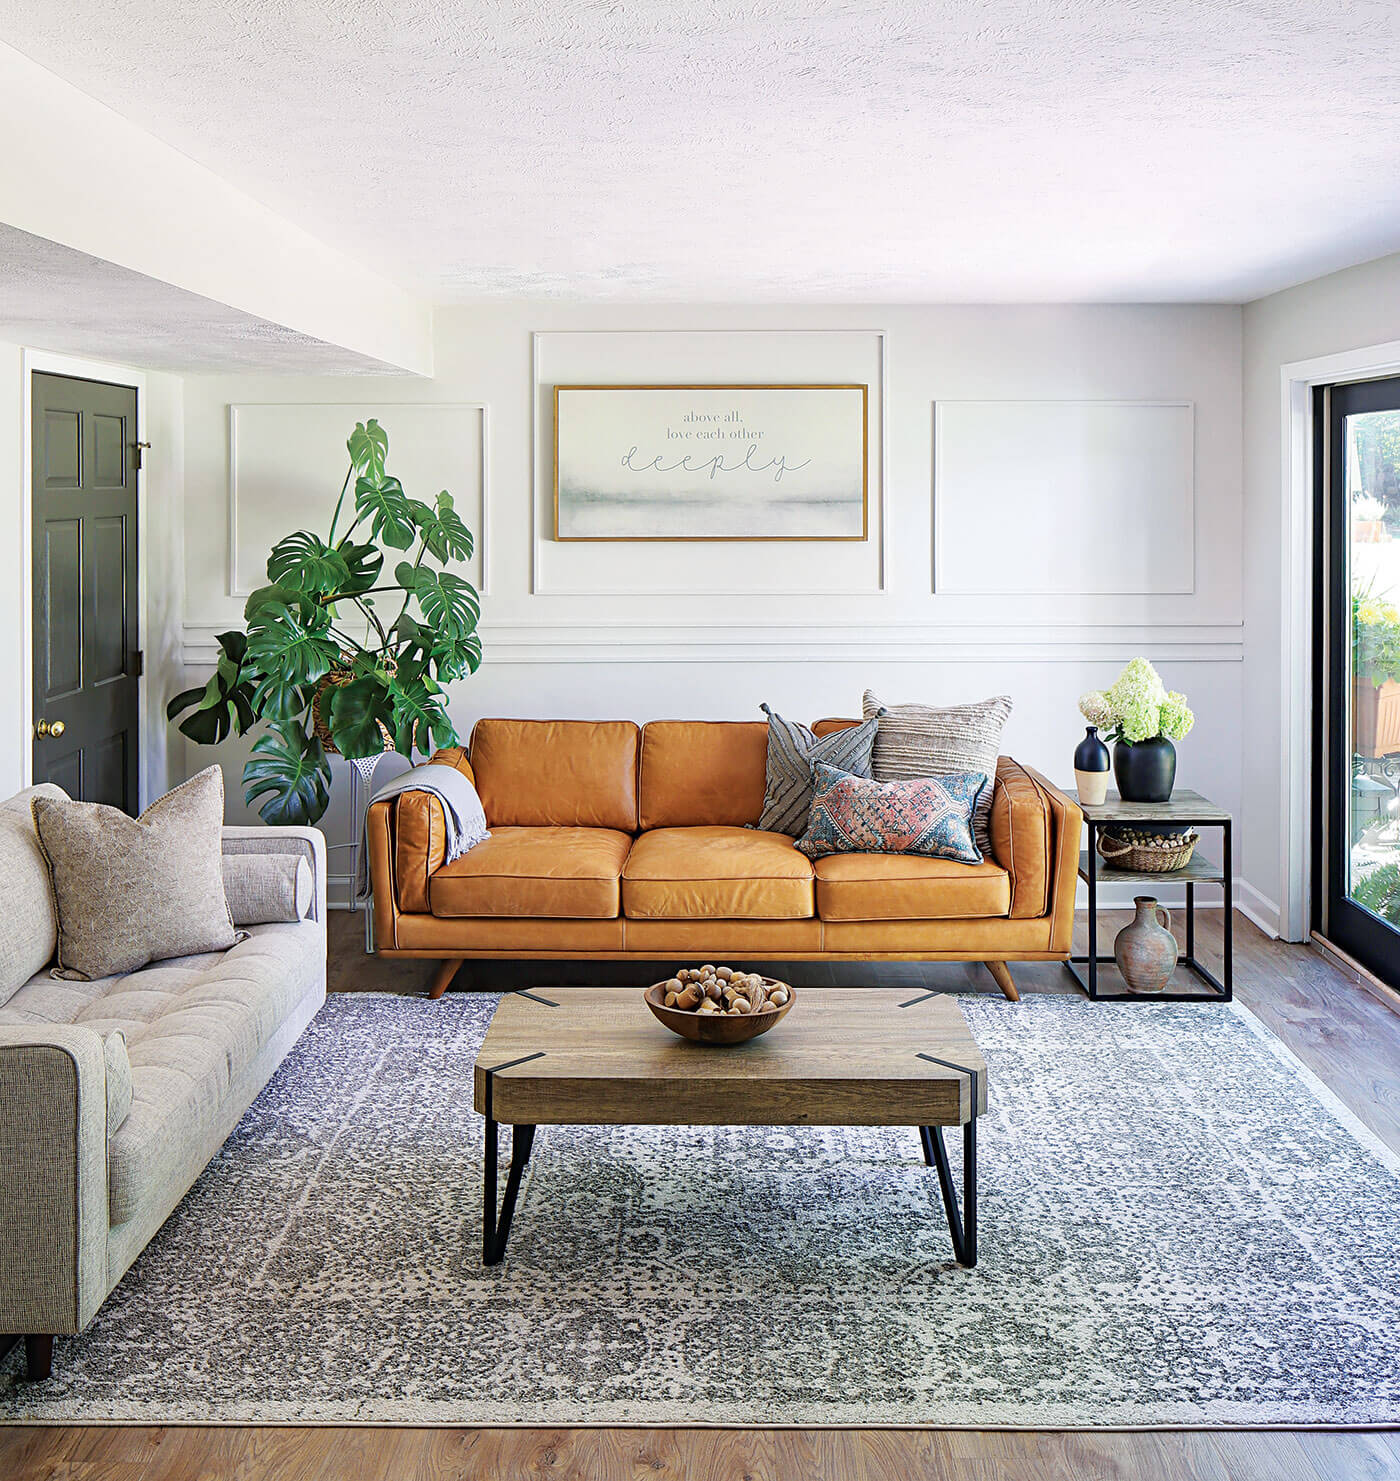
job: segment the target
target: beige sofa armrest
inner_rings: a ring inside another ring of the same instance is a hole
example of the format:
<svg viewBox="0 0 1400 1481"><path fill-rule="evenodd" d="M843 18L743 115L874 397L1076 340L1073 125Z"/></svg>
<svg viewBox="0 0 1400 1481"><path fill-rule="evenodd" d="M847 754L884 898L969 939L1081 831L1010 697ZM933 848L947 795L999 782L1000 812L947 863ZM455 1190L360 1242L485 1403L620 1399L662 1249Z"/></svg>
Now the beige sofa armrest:
<svg viewBox="0 0 1400 1481"><path fill-rule="evenodd" d="M224 826L222 833L222 851L225 855L248 854L293 854L305 857L312 871L314 890L311 918L325 926L327 909L327 884L326 845L323 833L318 828L293 826L254 826Z"/></svg>
<svg viewBox="0 0 1400 1481"><path fill-rule="evenodd" d="M0 1026L0 1332L34 1334L78 1333L96 1313L108 1291L107 1096L102 1038L92 1029L78 1025Z"/></svg>

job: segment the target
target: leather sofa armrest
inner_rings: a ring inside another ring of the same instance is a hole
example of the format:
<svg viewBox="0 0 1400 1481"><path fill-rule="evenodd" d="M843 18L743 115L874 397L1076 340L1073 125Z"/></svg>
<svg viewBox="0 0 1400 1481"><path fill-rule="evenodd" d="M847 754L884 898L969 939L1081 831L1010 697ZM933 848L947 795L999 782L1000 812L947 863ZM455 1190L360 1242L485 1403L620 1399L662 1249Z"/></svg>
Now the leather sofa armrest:
<svg viewBox="0 0 1400 1481"><path fill-rule="evenodd" d="M107 1294L109 1217L107 1167L107 1096L103 1041L94 1029L82 1025L0 1026L0 1260L0 1332L34 1334L76 1333L87 1325Z"/></svg>
<svg viewBox="0 0 1400 1481"><path fill-rule="evenodd" d="M994 857L1012 876L1011 918L1052 917L1052 950L1068 952L1072 929L1082 815L1074 801L1038 773L1008 757L1000 757L995 781L990 823Z"/></svg>
<svg viewBox="0 0 1400 1481"><path fill-rule="evenodd" d="M441 801L434 795L426 792L406 792L372 805L369 811L371 884L376 899L392 899L398 910L407 913L430 913L427 882L445 858L446 823ZM475 775L463 747L447 747L434 753L428 764L452 765L475 783ZM381 846L376 846L375 830L381 834ZM386 865L392 877L385 877Z"/></svg>

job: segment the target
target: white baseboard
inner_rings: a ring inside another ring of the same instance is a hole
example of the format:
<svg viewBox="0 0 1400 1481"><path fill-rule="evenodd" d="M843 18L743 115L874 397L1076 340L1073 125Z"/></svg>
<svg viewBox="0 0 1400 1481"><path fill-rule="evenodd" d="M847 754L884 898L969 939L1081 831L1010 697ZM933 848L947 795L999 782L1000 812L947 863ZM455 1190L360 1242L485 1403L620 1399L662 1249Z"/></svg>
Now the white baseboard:
<svg viewBox="0 0 1400 1481"><path fill-rule="evenodd" d="M1279 905L1264 895L1243 879L1236 879L1236 908L1271 939L1278 939L1280 934L1281 909Z"/></svg>

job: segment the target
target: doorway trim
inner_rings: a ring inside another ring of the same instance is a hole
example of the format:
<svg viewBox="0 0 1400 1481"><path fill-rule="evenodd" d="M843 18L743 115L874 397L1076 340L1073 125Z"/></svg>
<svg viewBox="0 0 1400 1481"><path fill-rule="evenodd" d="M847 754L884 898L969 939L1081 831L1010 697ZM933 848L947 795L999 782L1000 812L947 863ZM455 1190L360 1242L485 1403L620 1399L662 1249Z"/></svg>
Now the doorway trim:
<svg viewBox="0 0 1400 1481"><path fill-rule="evenodd" d="M1281 617L1280 630L1281 796L1281 893L1278 935L1289 941L1307 941L1311 928L1311 794L1313 763L1313 580L1315 497L1313 392L1317 386L1400 374L1400 340L1283 364L1281 368Z"/></svg>
<svg viewBox="0 0 1400 1481"><path fill-rule="evenodd" d="M23 786L33 785L33 620L32 537L33 488L32 483L32 385L34 373L47 373L103 382L134 388L137 394L137 440L146 441L147 373L117 364L27 348L21 354L22 405L20 442L22 465L22 487L20 539L24 555L21 578L21 628L19 637L25 648L21 666L20 725ZM149 654L147 558L148 554L148 519L145 470L136 470L138 565L137 607L141 648ZM141 751L137 777L139 810L143 810L150 802L146 765L150 754L150 664L146 665L138 681L138 729Z"/></svg>

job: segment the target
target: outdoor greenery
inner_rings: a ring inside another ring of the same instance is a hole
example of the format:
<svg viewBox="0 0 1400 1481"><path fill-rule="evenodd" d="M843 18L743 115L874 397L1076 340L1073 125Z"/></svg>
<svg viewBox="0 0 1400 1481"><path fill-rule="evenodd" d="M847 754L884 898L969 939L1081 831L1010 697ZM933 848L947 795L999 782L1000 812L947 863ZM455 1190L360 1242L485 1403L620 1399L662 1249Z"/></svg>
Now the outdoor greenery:
<svg viewBox="0 0 1400 1481"><path fill-rule="evenodd" d="M1167 690L1154 667L1147 659L1139 657L1129 661L1109 690L1088 692L1080 698L1079 707L1084 719L1103 730L1106 739L1134 744L1160 736L1175 742L1184 738L1194 726L1194 716L1183 693Z"/></svg>
<svg viewBox="0 0 1400 1481"><path fill-rule="evenodd" d="M1352 660L1354 678L1379 685L1389 680L1400 682L1400 608L1392 602L1381 600L1369 589L1353 591L1352 604Z"/></svg>
<svg viewBox="0 0 1400 1481"><path fill-rule="evenodd" d="M316 823L328 806L330 770L322 735L346 758L368 758L392 746L406 757L456 742L442 686L476 671L481 661L478 594L468 581L447 567L472 555L473 538L445 490L430 504L409 497L387 470L388 436L374 419L357 424L347 443L350 464L325 537L300 529L275 545L266 564L269 584L252 593L244 607L245 630L219 633L220 659L208 684L178 694L166 707L169 719L185 714L178 728L198 744L215 744L265 725L243 773L245 797L269 824ZM384 548L405 553L384 581Z"/></svg>
<svg viewBox="0 0 1400 1481"><path fill-rule="evenodd" d="M1358 903L1394 925L1400 926L1400 863L1392 862L1381 865L1357 881L1350 891L1351 897Z"/></svg>

